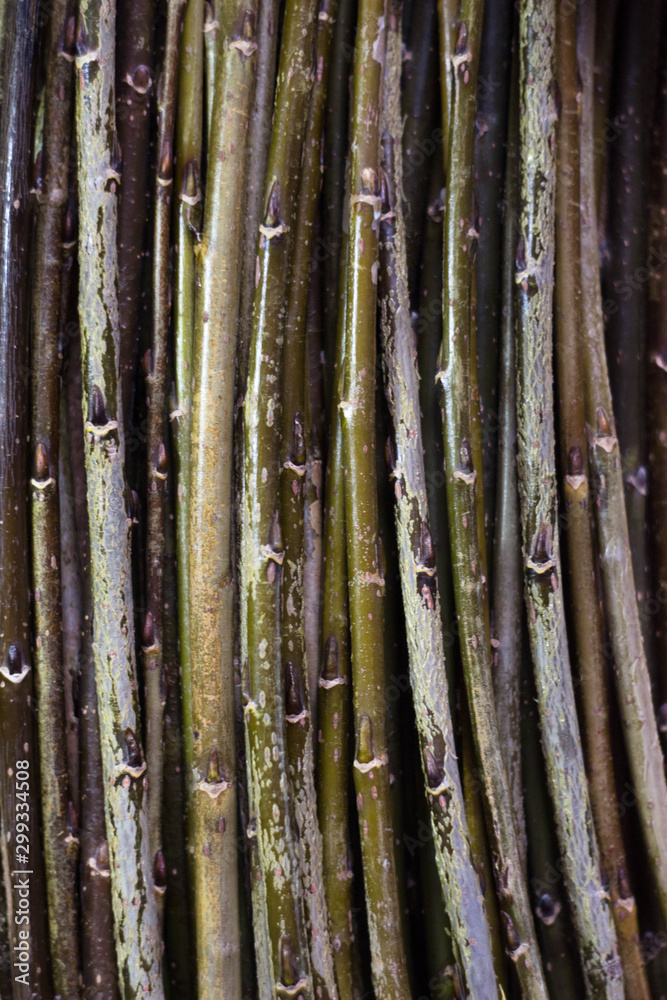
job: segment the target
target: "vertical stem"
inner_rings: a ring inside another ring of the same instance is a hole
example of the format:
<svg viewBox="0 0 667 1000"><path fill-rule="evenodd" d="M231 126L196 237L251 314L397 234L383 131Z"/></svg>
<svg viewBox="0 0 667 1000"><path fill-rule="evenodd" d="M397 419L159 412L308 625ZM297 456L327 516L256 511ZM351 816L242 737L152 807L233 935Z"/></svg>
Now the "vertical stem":
<svg viewBox="0 0 667 1000"><path fill-rule="evenodd" d="M350 705L350 646L348 608L348 591L342 438L339 407L345 347L346 284L345 280L347 243L344 239L341 250L343 265L340 270L340 297L334 383L330 411L329 443L325 490L322 638L321 674L319 678L318 713L317 800L323 843L323 868L331 938L333 944L336 979L340 1000L351 1000L356 997L352 955L355 944L354 926L351 921L353 878L349 823Z"/></svg>
<svg viewBox="0 0 667 1000"><path fill-rule="evenodd" d="M536 702L535 689L528 649L524 651L521 690L521 734L525 797L525 811L527 834L527 872L530 877L531 900L534 908L537 933L545 968L545 975L551 997L581 997L585 992L578 950L573 944L573 931L567 900L564 893L561 862L555 828L554 813L549 797L542 750L540 744L539 714Z"/></svg>
<svg viewBox="0 0 667 1000"><path fill-rule="evenodd" d="M242 0L226 5L220 21L203 236L197 262L193 356L193 382L190 520L189 612L190 616L193 756L188 770L190 823L189 840L193 855L193 893L200 997L218 996L227 1000L238 997L241 985L237 858L237 795L234 711L232 524L233 427L236 341L239 295L242 197L247 129L255 67L255 6Z"/></svg>
<svg viewBox="0 0 667 1000"><path fill-rule="evenodd" d="M599 875L599 855L593 825L574 698L564 614L557 512L552 360L553 267L554 263L555 121L553 59L555 4L523 0L520 13L520 89L521 123L520 231L516 253L517 387L518 415L518 467L522 517L525 597L549 789L555 813L565 881L567 887L582 960L588 997L623 997L623 986L616 954L616 936Z"/></svg>
<svg viewBox="0 0 667 1000"><path fill-rule="evenodd" d="M59 489L60 393L61 371L59 344L63 250L68 194L68 163L72 122L73 72L72 62L76 22L67 0L58 0L51 12L47 37L48 51L45 90L44 141L42 147L42 183L37 212L35 271L32 310L31 376L32 406L31 442L34 449L30 482L32 522L32 584L36 599L34 612L36 685L42 813L51 958L54 989L65 1000L79 997L78 903L76 881L78 842L68 831L70 814L62 640Z"/></svg>
<svg viewBox="0 0 667 1000"><path fill-rule="evenodd" d="M184 767L178 638L176 548L173 487L168 490L165 541L163 644L165 695L164 722L163 826L163 848L167 879L164 915L165 978L169 996L179 1000L192 1000L196 995L195 977L192 959L193 941L186 848L187 815Z"/></svg>
<svg viewBox="0 0 667 1000"><path fill-rule="evenodd" d="M125 444L119 368L119 321L117 291L116 214L118 167L115 145L114 64L115 10L104 0L82 0L77 33L77 109L80 225L80 255L79 312L82 334L83 413L94 610L93 639L115 931L121 995L127 1000L142 989L162 1000L161 950L148 835L148 820L144 785L146 765L140 742L141 733L135 665L128 503L124 471Z"/></svg>
<svg viewBox="0 0 667 1000"><path fill-rule="evenodd" d="M573 648L581 677L585 751L594 823L600 845L601 861L614 916L628 997L648 1000L649 989L639 944L636 904L628 884L627 867L616 799L605 676L603 619L596 584L596 563L586 467L585 408L581 375L580 222L579 96L576 25L576 10L561 11L556 30L556 75L561 101L557 138L556 221L555 342L559 396L560 453L566 516L565 533L570 602L573 612Z"/></svg>
<svg viewBox="0 0 667 1000"><path fill-rule="evenodd" d="M495 571L493 578L493 629L494 633L493 674L496 710L502 750L522 866L526 872L526 836L522 772L520 692L522 655L523 599L521 549L517 542L521 531L516 457L517 439L515 319L514 312L514 253L518 206L519 155L518 55L513 57L505 182L505 212L502 237L502 271L499 375L497 480L494 543Z"/></svg>
<svg viewBox="0 0 667 1000"><path fill-rule="evenodd" d="M81 891L81 950L84 1000L117 1000L119 994L114 939L109 862L104 805L104 790L93 642L93 607L84 450L84 440L82 419L81 341L78 328L70 341L68 363L71 375L67 382L67 430L73 475L75 524L81 570L82 609L79 689L80 775L80 857L79 880Z"/></svg>
<svg viewBox="0 0 667 1000"><path fill-rule="evenodd" d="M149 114L153 87L152 43L154 31L154 0L117 0L116 119L117 139L122 167L118 201L118 303L120 330L120 382L125 434L130 430L134 384L138 352L139 305L141 297L146 224L148 214L147 191L150 127L151 121Z"/></svg>
<svg viewBox="0 0 667 1000"><path fill-rule="evenodd" d="M581 192L582 214L581 236L583 321L582 326L582 350L587 431L593 480L594 506L607 618L615 664L615 678L626 746L643 835L663 914L667 920L667 787L652 700L651 687L643 644L635 589L618 440L616 435L604 346L604 328L598 264L597 234L592 151L593 109L593 45L595 25L591 10L587 6L582 9L579 45L579 67L583 82L581 138Z"/></svg>
<svg viewBox="0 0 667 1000"><path fill-rule="evenodd" d="M285 554L281 585L282 666L286 684L286 743L300 859L300 869L314 990L317 996L333 999L337 994L323 878L322 841L318 820L314 773L313 736L309 682L305 652L304 616L306 596L304 589L304 492L306 471L305 395L307 372L306 336L308 295L312 269L311 251L321 178L320 156L331 35L337 7L336 0L319 0L313 60L314 76L305 133L283 349L282 428L280 481L280 516Z"/></svg>
<svg viewBox="0 0 667 1000"><path fill-rule="evenodd" d="M402 133L403 167L403 191L406 251L408 271L408 286L413 304L418 301L419 271L422 255L422 236L426 220L426 212L429 189L427 181L431 174L431 167L436 158L443 159L440 145L443 135L439 122L437 8L437 0L416 0L410 33L410 59L405 64L405 77L402 98L402 108L405 121Z"/></svg>
<svg viewBox="0 0 667 1000"><path fill-rule="evenodd" d="M463 666L477 759L481 769L491 846L495 859L495 874L510 959L514 960L523 991L532 996L546 998L546 988L525 886L505 772L493 695L488 589L486 566L479 401L473 316L475 226L473 217L474 141L477 76L483 8L481 0L466 0L456 29L457 38L449 64L443 64L442 73L450 74L452 94L449 128L450 137L444 232L444 330L437 377L440 389L454 587Z"/></svg>
<svg viewBox="0 0 667 1000"><path fill-rule="evenodd" d="M2 598L0 625L0 823L3 833L0 843L11 960L29 953L19 969L12 968L14 1000L44 1000L52 995L49 965L46 888L41 856L39 775L34 712L30 633L28 530L29 350L28 268L30 259L30 203L28 187L33 98L33 64L36 36L34 4L9 2L3 15L2 53L3 101L0 116L0 364L4 376L0 380L0 591ZM23 921L21 896L29 900L28 923Z"/></svg>
<svg viewBox="0 0 667 1000"><path fill-rule="evenodd" d="M380 95L385 61L387 8L383 0L361 0L356 41L352 106L351 167L345 334L345 383L340 409L343 441L346 522L350 529L347 534L352 666L356 743L353 769L360 834L373 983L378 1000L408 996L409 989L402 933L391 819L391 797L386 736L383 639L384 569L379 535L375 443L376 308L377 304L378 240L377 222L381 211L380 182Z"/></svg>
<svg viewBox="0 0 667 1000"><path fill-rule="evenodd" d="M477 89L477 118L475 136L475 188L479 219L479 233L476 260L477 312L477 363L480 401L486 546L490 580L493 584L494 572L493 567L499 420L498 381L499 377L498 358L501 337L502 215L502 202L508 133L508 99L510 94L513 6L511 0L490 0L485 5L480 47L479 73Z"/></svg>
<svg viewBox="0 0 667 1000"><path fill-rule="evenodd" d="M170 284L169 280L170 228L173 182L173 138L178 76L178 40L183 0L170 0L167 9L167 24L164 57L158 89L158 126L157 143L158 165L155 181L153 245L152 322L151 346L145 357L147 421L147 463L146 608L141 639L144 674L146 717L146 743L150 853L155 867L155 889L161 914L166 886L162 881L161 870L164 864L162 837L162 788L164 764L164 648L163 635L165 511L168 467L167 454L166 393L167 339L170 323Z"/></svg>
<svg viewBox="0 0 667 1000"><path fill-rule="evenodd" d="M243 398L248 371L248 361L256 280L257 235L262 213L262 202L266 181L266 174L272 130L272 117L276 76L277 50L281 5L279 0L259 0L258 8L256 74L253 103L248 129L244 192L245 203L243 216L244 222L241 297L239 317L237 381L239 398Z"/></svg>
<svg viewBox="0 0 667 1000"><path fill-rule="evenodd" d="M203 0L187 0L180 43L178 101L174 148L176 165L175 190L178 201L175 206L175 240L176 244L174 286L175 394L175 403L170 416L173 437L175 462L179 645L182 684L181 688L185 761L188 774L193 765L192 695L189 611L189 550L190 452L192 397L192 362L195 297L195 252L200 237L201 215L201 190L199 185L203 122Z"/></svg>
<svg viewBox="0 0 667 1000"><path fill-rule="evenodd" d="M246 676L244 693L250 806L264 884L263 893L255 893L255 938L258 969L263 969L267 944L270 954L271 993L289 990L313 997L293 813L286 778L285 696L282 663L280 607L285 558L279 510L282 354L285 321L283 299L295 238L299 173L312 79L315 0L289 0L285 13L262 222L259 235L248 379L244 402L244 470L242 503L241 584L242 659Z"/></svg>
<svg viewBox="0 0 667 1000"><path fill-rule="evenodd" d="M326 412L333 414L332 401L334 394L334 368L339 339L340 269L345 262L343 247L344 242L346 182L346 156L349 120L351 62L354 49L354 28L356 24L357 0L339 0L332 44L333 48L329 69L326 116L324 131L324 166L322 188L323 218L324 286L324 351L326 360L324 390Z"/></svg>
<svg viewBox="0 0 667 1000"><path fill-rule="evenodd" d="M606 252L603 259L602 286L608 368L622 467L635 592L642 612L650 595L647 538L648 461L646 427L646 282L644 274L647 263L647 194L650 112L654 81L653 37L656 29L656 0L648 0L640 8L624 0L619 6L616 55L609 113L620 131L609 148ZM650 670L654 670L653 633L648 614L641 619L644 650Z"/></svg>
<svg viewBox="0 0 667 1000"><path fill-rule="evenodd" d="M438 872L450 923L461 986L466 996L491 998L497 995L490 938L478 878L473 865L450 712L434 552L429 531L418 390L409 302L406 240L400 195L402 187L400 81L401 63L400 16L391 14L382 110L383 202L380 226L380 308L386 392L394 427L396 459L392 472L396 500L395 513L401 578L411 675L426 792L435 843Z"/></svg>
<svg viewBox="0 0 667 1000"><path fill-rule="evenodd" d="M667 520L665 516L667 510L667 189L667 173L664 168L667 158L667 72L665 59L658 81L653 143L651 224L648 262L649 270L648 386L650 447L649 458L651 488L650 503L650 524L654 598L658 601L655 630L657 661L662 665L659 680L659 693L663 706L667 701ZM663 9L662 48L663 55L667 50L667 18ZM661 727L663 734L667 729L667 709L662 708Z"/></svg>

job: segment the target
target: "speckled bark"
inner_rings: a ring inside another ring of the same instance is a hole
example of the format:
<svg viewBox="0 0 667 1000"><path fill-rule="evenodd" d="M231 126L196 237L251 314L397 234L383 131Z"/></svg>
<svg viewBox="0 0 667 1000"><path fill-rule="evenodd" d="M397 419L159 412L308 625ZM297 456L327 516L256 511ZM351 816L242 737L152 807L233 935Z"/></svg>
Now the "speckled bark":
<svg viewBox="0 0 667 1000"><path fill-rule="evenodd" d="M402 189L400 90L401 50L398 26L393 19L390 23L383 102L382 134L384 183L380 238L380 307L386 392L394 427L396 458L391 474L394 481L396 526L411 675L426 792L434 835L438 872L452 933L461 986L469 998L498 997L489 934L478 877L473 865L451 720L434 553L429 533L418 387L409 304L406 249L401 204L396 193Z"/></svg>
<svg viewBox="0 0 667 1000"><path fill-rule="evenodd" d="M114 141L114 48L115 8L106 0L90 0L80 6L76 45L80 235L79 240L79 313L82 335L83 411L94 618L93 639L99 715L106 819L120 991L125 1000L143 990L162 1000L161 951L149 847L145 784L146 765L142 750L135 666L128 504L124 473L124 428L119 383L119 322L117 292L116 209L118 177Z"/></svg>
<svg viewBox="0 0 667 1000"><path fill-rule="evenodd" d="M472 319L474 298L474 253L477 236L473 214L473 175L476 90L483 5L476 0L466 3L456 29L451 59L452 99L449 126L450 141L447 174L450 179L445 198L444 247L443 338L437 377L441 402L451 550L459 637L475 748L483 785L488 832L495 857L495 877L505 924L507 949L515 964L523 990L533 996L546 998L546 989L522 869L504 766L493 697L488 589L486 566L479 397L476 368L475 329Z"/></svg>
<svg viewBox="0 0 667 1000"><path fill-rule="evenodd" d="M552 354L553 267L554 263L555 119L553 59L555 4L523 0L520 15L521 178L520 183L520 227L516 256L518 464L522 519L525 597L549 789L554 808L565 877L583 965L587 995L598 999L624 996L613 923L599 875L599 856L588 794L571 674L564 615L556 497Z"/></svg>

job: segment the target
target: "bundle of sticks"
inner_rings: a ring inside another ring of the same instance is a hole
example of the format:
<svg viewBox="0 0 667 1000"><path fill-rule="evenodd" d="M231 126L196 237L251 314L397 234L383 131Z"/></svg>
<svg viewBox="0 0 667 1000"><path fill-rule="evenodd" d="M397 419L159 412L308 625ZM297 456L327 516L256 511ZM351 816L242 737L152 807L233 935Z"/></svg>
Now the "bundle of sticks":
<svg viewBox="0 0 667 1000"><path fill-rule="evenodd" d="M363 1000L665 1000L667 993L667 4L661 0L19 0L3 0L0 24L0 1000Z"/></svg>

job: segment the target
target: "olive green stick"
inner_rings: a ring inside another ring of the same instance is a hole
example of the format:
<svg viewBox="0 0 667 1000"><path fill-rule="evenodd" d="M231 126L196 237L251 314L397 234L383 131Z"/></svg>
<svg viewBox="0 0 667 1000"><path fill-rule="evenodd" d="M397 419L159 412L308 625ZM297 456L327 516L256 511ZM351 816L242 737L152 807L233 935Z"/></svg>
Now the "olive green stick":
<svg viewBox="0 0 667 1000"><path fill-rule="evenodd" d="M322 833L324 878L337 985L340 1000L350 1000L357 995L354 981L353 950L356 945L354 924L350 919L353 903L353 877L350 832L349 766L350 762L350 648L342 434L339 409L344 356L347 239L341 248L342 264L339 273L340 295L333 394L331 399L329 442L325 487L323 589L321 669L318 694L317 789L318 814Z"/></svg>
<svg viewBox="0 0 667 1000"><path fill-rule="evenodd" d="M387 9L383 0L360 0L354 65L350 165L351 171L346 295L344 387L340 404L345 478L345 506L349 587L349 604L356 745L353 768L360 836L373 983L378 1000L396 1000L410 996L402 931L392 829L391 801L385 719L383 625L384 603L384 567L379 534L375 442L376 314L379 240L378 222L381 211L380 182L380 129L381 89L385 62Z"/></svg>
<svg viewBox="0 0 667 1000"><path fill-rule="evenodd" d="M232 528L232 483L236 337L238 317L245 147L256 59L256 16L253 4L242 0L221 10L203 232L197 262L192 376L193 384L191 461L189 593L190 651L192 693L192 762L188 761L189 847L193 853L192 896L196 935L199 997L235 1000L241 991L241 975L238 885L236 754L234 712Z"/></svg>
<svg viewBox="0 0 667 1000"><path fill-rule="evenodd" d="M262 221L259 227L254 301L247 387L244 402L244 456L241 539L241 653L244 676L244 699L250 816L264 883L263 892L253 892L255 937L258 970L262 970L270 953L270 995L284 991L313 998L308 944L306 939L298 847L290 792L285 776L287 765L284 679L280 613L285 557L279 509L282 360L282 348L285 329L284 292L294 245L301 157L312 82L316 6L313 0L289 0L285 13Z"/></svg>
<svg viewBox="0 0 667 1000"><path fill-rule="evenodd" d="M193 760L192 701L188 581L189 577L189 549L190 449L192 401L192 363L195 293L195 256L200 237L201 209L200 168L203 126L204 47L203 40L203 0L187 0L180 42L178 97L174 143L175 156L174 223L175 234L173 323L174 327L174 403L170 416L174 448L179 634L184 750L187 771L191 771Z"/></svg>

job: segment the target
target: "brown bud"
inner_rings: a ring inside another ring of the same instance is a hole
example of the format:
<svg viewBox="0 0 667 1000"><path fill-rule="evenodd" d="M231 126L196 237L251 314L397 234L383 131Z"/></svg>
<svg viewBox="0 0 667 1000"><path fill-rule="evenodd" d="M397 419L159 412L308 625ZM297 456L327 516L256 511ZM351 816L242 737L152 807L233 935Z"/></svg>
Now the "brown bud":
<svg viewBox="0 0 667 1000"><path fill-rule="evenodd" d="M658 710L658 728L661 733L667 733L667 703L663 703Z"/></svg>
<svg viewBox="0 0 667 1000"><path fill-rule="evenodd" d="M140 94L146 94L152 85L152 77L149 68L141 63L135 70L132 76L132 86L135 91Z"/></svg>
<svg viewBox="0 0 667 1000"><path fill-rule="evenodd" d="M388 214L393 211L391 187L389 181L389 180L384 170L381 171L380 188L381 205L382 214Z"/></svg>
<svg viewBox="0 0 667 1000"><path fill-rule="evenodd" d="M35 480L40 481L46 480L49 475L49 465L47 449L44 443L40 442L36 445L34 459L34 476Z"/></svg>
<svg viewBox="0 0 667 1000"><path fill-rule="evenodd" d="M620 899L627 899L632 896L632 892L627 872L624 868L619 868L618 873L618 888Z"/></svg>
<svg viewBox="0 0 667 1000"><path fill-rule="evenodd" d="M90 44L86 34L85 22L82 14L79 12L77 21L76 34L76 40L75 44L76 48L76 54L80 56L86 55L90 49Z"/></svg>
<svg viewBox="0 0 667 1000"><path fill-rule="evenodd" d="M16 675L20 674L23 668L23 660L20 648L15 644L11 644L9 647L7 657L8 670L11 675Z"/></svg>
<svg viewBox="0 0 667 1000"><path fill-rule="evenodd" d="M144 649L149 649L154 645L155 641L154 619L153 614L149 611L147 611L144 619L142 631L142 645Z"/></svg>
<svg viewBox="0 0 667 1000"><path fill-rule="evenodd" d="M596 409L597 437L609 437L613 434L609 419L606 411L603 407L599 407Z"/></svg>
<svg viewBox="0 0 667 1000"><path fill-rule="evenodd" d="M275 511L272 517L269 533L268 545L274 552L279 553L283 551L283 545L282 532L280 522L279 512Z"/></svg>
<svg viewBox="0 0 667 1000"><path fill-rule="evenodd" d="M583 459L581 451L578 445L574 444L570 449L568 455L568 475L573 476L579 476L583 474L584 470Z"/></svg>
<svg viewBox="0 0 667 1000"><path fill-rule="evenodd" d="M154 368L153 361L153 353L151 348L148 348L144 353L141 360L141 366L143 377L150 377L153 373Z"/></svg>
<svg viewBox="0 0 667 1000"><path fill-rule="evenodd" d="M516 267L517 271L521 272L525 271L527 263L526 258L526 243L524 235L522 234L518 238L516 253Z"/></svg>
<svg viewBox="0 0 667 1000"><path fill-rule="evenodd" d="M422 565L428 568L435 568L435 554L431 534L428 525L422 521L420 532L420 561Z"/></svg>
<svg viewBox="0 0 667 1000"><path fill-rule="evenodd" d="M339 665L338 644L337 639L333 636L329 636L326 641L323 666L321 675L323 680L328 681L333 681L339 677Z"/></svg>
<svg viewBox="0 0 667 1000"><path fill-rule="evenodd" d="M140 768L143 762L142 754L134 732L131 728L125 729L125 740L127 751L127 762L128 766L134 769Z"/></svg>
<svg viewBox="0 0 667 1000"><path fill-rule="evenodd" d="M392 435L390 435L386 438L385 445L385 459L387 470L391 473L393 473L396 466L396 462L397 458L396 453L395 443Z"/></svg>
<svg viewBox="0 0 667 1000"><path fill-rule="evenodd" d="M165 139L160 160L158 172L158 180L164 182L171 182L173 175L173 164L172 145L170 139Z"/></svg>
<svg viewBox="0 0 667 1000"><path fill-rule="evenodd" d="M534 563L538 565L551 562L551 526L542 522L539 528L534 543L533 552L531 558Z"/></svg>
<svg viewBox="0 0 667 1000"><path fill-rule="evenodd" d="M441 761L436 758L435 748L425 747L423 752L424 768L429 788L434 789L438 788L442 784L444 777L444 769Z"/></svg>
<svg viewBox="0 0 667 1000"><path fill-rule="evenodd" d="M138 492L133 489L130 493L130 515L133 522L138 523L141 506Z"/></svg>
<svg viewBox="0 0 667 1000"><path fill-rule="evenodd" d="M165 857L161 849L156 852L154 860L154 882L156 889L161 890L165 889L167 885L167 870Z"/></svg>
<svg viewBox="0 0 667 1000"><path fill-rule="evenodd" d="M168 469L168 460L166 447L164 442L160 442L157 447L156 462L156 470L159 475L166 476Z"/></svg>
<svg viewBox="0 0 667 1000"><path fill-rule="evenodd" d="M432 612L435 608L435 581L433 576L427 573L421 572L417 574L417 590L427 609Z"/></svg>
<svg viewBox="0 0 667 1000"><path fill-rule="evenodd" d="M548 893L545 893L540 896L537 908L537 912L540 919L548 925L553 919L556 913L557 904L553 897Z"/></svg>
<svg viewBox="0 0 667 1000"><path fill-rule="evenodd" d="M280 182L277 178L274 178L270 189L264 221L264 226L269 229L276 227L281 223L282 209L281 187Z"/></svg>
<svg viewBox="0 0 667 1000"><path fill-rule="evenodd" d="M194 201L198 194L199 189L198 168L197 163L193 160L189 160L185 165L184 169L181 195L189 201Z"/></svg>
<svg viewBox="0 0 667 1000"><path fill-rule="evenodd" d="M306 458L305 451L305 441L303 417L300 411L294 414L292 429L290 451L290 461L297 466L302 466L305 462Z"/></svg>
<svg viewBox="0 0 667 1000"><path fill-rule="evenodd" d="M369 716L364 714L360 717L358 731L356 760L362 765L371 763L375 757L372 722Z"/></svg>
<svg viewBox="0 0 667 1000"><path fill-rule="evenodd" d="M94 427L104 427L108 421L104 396L101 389L95 384L92 389L91 402L92 411L91 416L91 422Z"/></svg>
<svg viewBox="0 0 667 1000"><path fill-rule="evenodd" d="M279 946L280 952L280 973L282 985L286 987L294 986L298 980L297 956L292 941L288 935L283 935L280 940Z"/></svg>
<svg viewBox="0 0 667 1000"><path fill-rule="evenodd" d="M521 943L511 916L506 912L501 910L500 914L506 936L508 947L511 952L515 951L519 948Z"/></svg>
<svg viewBox="0 0 667 1000"><path fill-rule="evenodd" d="M285 702L286 714L289 716L299 716L303 712L304 708L300 679L292 661L287 661L285 665Z"/></svg>
<svg viewBox="0 0 667 1000"><path fill-rule="evenodd" d="M206 780L208 784L217 784L222 781L222 777L219 763L219 759L217 749L214 748L210 751L208 769Z"/></svg>
<svg viewBox="0 0 667 1000"><path fill-rule="evenodd" d="M458 33L455 48L455 55L460 56L465 55L467 50L467 23L462 21L458 27Z"/></svg>
<svg viewBox="0 0 667 1000"><path fill-rule="evenodd" d="M464 437L461 442L460 451L460 471L469 476L475 472L470 442Z"/></svg>
<svg viewBox="0 0 667 1000"><path fill-rule="evenodd" d="M71 57L75 56L76 34L77 27L76 22L76 17L72 15L67 20L65 25L63 49L66 54Z"/></svg>

